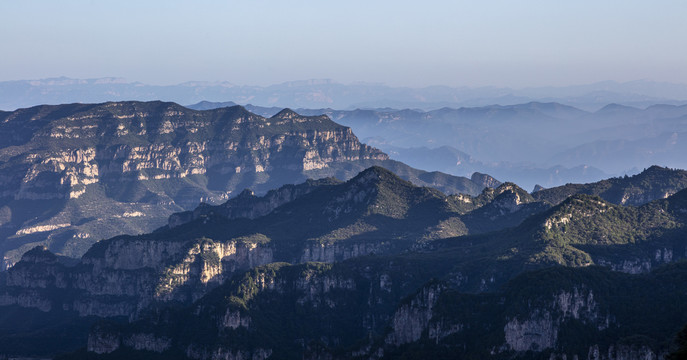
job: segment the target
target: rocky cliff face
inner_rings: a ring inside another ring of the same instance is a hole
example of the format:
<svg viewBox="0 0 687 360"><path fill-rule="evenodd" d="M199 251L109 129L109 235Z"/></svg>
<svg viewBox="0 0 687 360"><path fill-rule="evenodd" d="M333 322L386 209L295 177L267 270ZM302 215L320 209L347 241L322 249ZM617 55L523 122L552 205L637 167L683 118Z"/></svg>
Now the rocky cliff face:
<svg viewBox="0 0 687 360"><path fill-rule="evenodd" d="M23 253L40 244L60 254L79 258L94 242L121 234L147 233L163 225L171 214L196 208L199 203L219 204L247 187L260 194L284 184L299 183L309 178L337 177L345 181L370 165L390 166L418 184L431 185L433 180L422 180L424 172L390 160L387 155L376 149L360 143L350 128L338 125L325 116L301 116L287 108L269 119L253 114L239 106L203 111L191 110L173 103L155 102L116 102L100 104L77 104L35 107L0 113L0 132L5 135L0 141L0 248L5 269L17 262ZM308 192L307 186L272 192L266 202L252 203L241 210L234 206L229 217L255 217L263 215L282 204ZM444 191L475 194L483 187L468 179L442 174L447 181L438 184ZM194 218L192 212L172 218L169 224L174 226Z"/></svg>
<svg viewBox="0 0 687 360"><path fill-rule="evenodd" d="M234 241L216 242L206 239L183 242L153 241L138 241L120 237L86 254L77 266L67 266L54 260L56 256L44 249L36 248L26 253L19 264L7 271L4 289L0 299L2 305L15 305L47 311L58 309L77 312L81 316L93 316L106 317L121 316L135 318L152 303L173 301L187 303L197 300L236 272L273 262L273 249L258 244Z"/></svg>
<svg viewBox="0 0 687 360"><path fill-rule="evenodd" d="M300 182L312 171L336 174L340 165L363 161L379 161L389 159L382 152L360 143L350 129L333 123L326 117L303 117L287 109L268 119L250 113L240 107L203 111L194 111L172 103L121 102L90 105L41 106L1 114L0 129L5 136L0 141L0 206L3 217L0 222L1 250L5 255L5 267L14 264L27 249L41 243L52 250L72 256L79 256L96 240L126 232L148 232L161 225L172 212L196 207L198 203L226 200L232 192L248 186L263 191L286 182ZM26 213L36 208L36 201L47 201L36 217Z"/></svg>
<svg viewBox="0 0 687 360"><path fill-rule="evenodd" d="M505 339L504 349L520 352L529 351L541 351L554 348L558 341L561 324L566 321L578 320L584 323L589 323L600 332L609 327L610 320L609 316L603 317L598 313L598 304L595 302L593 292L585 289L574 288L571 292L562 291L554 297L553 306L545 308L535 308L526 315L522 314L509 320L504 327Z"/></svg>
<svg viewBox="0 0 687 360"><path fill-rule="evenodd" d="M385 340L386 344L397 346L418 341L422 337L422 333L426 330L433 315L433 309L442 290L442 286L438 285L423 288L408 304L401 305L394 315L391 322L392 331L387 336Z"/></svg>
<svg viewBox="0 0 687 360"><path fill-rule="evenodd" d="M388 256L406 251L449 251L456 263L448 274L457 289L473 291L494 290L522 268L522 262L539 268L553 260L565 265L584 266L594 263L629 273L647 272L657 265L669 263L683 256L685 249L665 235L683 215L680 195L639 208L619 207L590 196L577 196L513 229L479 238L479 244L471 244L475 240L446 239L454 234L500 229L494 222L514 221L531 213L532 197L514 184L506 183L495 189L488 188L478 197L444 195L433 189L416 187L382 168L373 167L345 183L327 179L286 186L258 198L248 191L220 206L202 205L194 211L173 216L169 226L149 235L118 237L95 244L76 266L66 266L50 253L37 250L27 253L23 261L7 273L2 303L46 310L57 308L73 310L82 315L137 317L140 312L156 302L193 303L238 272L277 261L294 263L315 262L338 262L375 254ZM621 246L641 235L648 239L622 256L593 247L584 252L574 247L595 243L610 245L605 231L626 228L631 232L619 237L615 244ZM539 313L528 319L516 318L508 327L514 334L550 324L548 313ZM653 226L624 224L609 228L603 221L642 219ZM509 347L519 349L533 340L512 335ZM402 343L414 335L389 337L391 343ZM654 231L660 231L665 241L649 241ZM555 336L534 343L539 347L555 342ZM475 263L473 252L484 254L486 260ZM649 235L631 233L638 229L648 229ZM474 210L464 213L461 203Z"/></svg>
<svg viewBox="0 0 687 360"><path fill-rule="evenodd" d="M509 182L476 196L447 196L434 189L417 187L380 167L371 167L345 183L330 179L285 186L258 198L249 191L219 206L204 205L175 222L148 235L122 236L98 242L75 264L40 247L27 252L19 263L0 276L0 310L39 311L46 314L67 313L74 317L127 317L131 323L95 329L88 338L90 352L114 355L134 351L149 351L201 359L268 357L278 351L286 358L397 358L415 353L435 357L516 358L534 357L619 359L662 356L667 349L662 345L684 322L685 263L670 264L686 254L682 229L687 221L687 190L640 207L615 206L597 197L579 194L522 222L518 227L480 235L451 238L446 233L475 231L486 224L515 218L536 203L530 195Z"/></svg>
<svg viewBox="0 0 687 360"><path fill-rule="evenodd" d="M428 284L409 300L403 302L394 313L384 344L364 347L358 354L365 353L367 359L396 358L411 344L414 352L438 357L459 355L486 358L529 358L541 356L553 359L661 359L669 349L659 340L652 343L651 336L657 336L656 330L649 336L628 336L634 331L645 332L647 326L654 326L662 321L637 313L643 311L633 306L646 301L662 302L650 292L636 293L637 299L630 299L608 292L607 283L611 278L594 279L596 270L584 270L586 275L577 274L571 288L554 279L546 280L545 272L538 274L535 287L545 285L551 288L537 290L517 279L498 294L470 296L458 293L441 284ZM633 280L625 285L646 280L624 276L613 276L615 282L620 277ZM679 325L667 325L665 334L674 334ZM664 308L665 312L680 311L679 307L671 306ZM587 285L579 281L591 281ZM594 295L597 290L603 295ZM564 270L572 273L576 270Z"/></svg>
<svg viewBox="0 0 687 360"><path fill-rule="evenodd" d="M476 183L483 185L484 187L495 188L502 184L502 183L491 176L490 175L477 172L476 172L471 175L471 180Z"/></svg>
<svg viewBox="0 0 687 360"><path fill-rule="evenodd" d="M192 212L177 214L170 218L170 225L150 234L137 236L121 236L95 243L78 264L69 266L56 260L56 256L43 248L29 251L16 266L7 271L7 280L1 294L4 305L17 305L45 310L60 309L77 312L81 316L123 316L135 318L152 304L170 302L188 304L199 299L212 289L224 283L238 272L277 261L294 263L315 262L331 263L374 254L380 255L398 253L408 249L428 234L428 239L443 238L463 228L436 227L446 219L453 219L460 225L445 195L433 189L415 186L380 167L371 167L345 183L333 179L311 180L299 185L286 185L259 198L247 191L219 206L202 205ZM425 212L420 218L410 217L420 211Z"/></svg>
<svg viewBox="0 0 687 360"><path fill-rule="evenodd" d="M304 346L310 346L310 339L314 336L325 343L333 345L347 343L361 333L359 329L350 327L351 322L370 331L377 328L388 319L388 314L380 314L372 311L375 307L386 306L388 299L399 297L392 288L402 284L393 284L402 278L388 275L371 273L363 276L332 271L333 265L315 264L292 265L282 264L271 264L248 272L241 278L225 284L192 306L194 314L184 326L188 329L206 328L204 336L192 336L173 343L172 349L193 359L209 359L224 358L237 359L266 358L277 351L283 356L291 357L303 351ZM170 350L159 331L175 334L180 328L168 321L176 314L160 317L160 326L146 327L152 331L146 334L132 333L122 328L94 328L89 335L89 351L102 354L125 349L145 348L158 353ZM326 322L335 321L317 331L304 325L322 315ZM339 323L331 313L353 311L358 310L356 318ZM302 339L289 339L281 345L265 339L282 337L286 329ZM265 328L264 324L274 318L296 317ZM255 339L249 343L236 343L233 339L248 335ZM257 303L267 306L263 311L254 311ZM228 291L235 295L227 300L220 300ZM284 310L293 307L296 312L304 312L301 316ZM364 289L369 292L361 297L355 294ZM284 304L283 299L288 299L289 304ZM215 340L206 342L208 336ZM136 322L142 324L147 320Z"/></svg>
<svg viewBox="0 0 687 360"><path fill-rule="evenodd" d="M127 327L91 331L94 346L88 345L91 352L110 353L117 350L144 348L155 352L176 351L194 358L209 359L224 354L247 357L279 351L291 357L302 356L314 359L337 359L452 358L457 357L530 359L528 358L635 360L663 358L668 350L662 339L674 333L681 325L671 324L667 319L682 313L680 302L685 296L664 287L663 283L684 288L684 263L666 271L644 276L620 274L601 269L549 269L515 279L496 293L468 294L458 292L447 282L432 280L408 296L408 291L416 285L414 276L408 273L394 273L394 260L388 262L324 265L311 264L297 265L274 264L252 270L239 279L222 286L180 313L158 314ZM178 337L189 333L189 329L203 329L203 336ZM630 296L616 292L621 289L643 289ZM643 314L644 309L663 309L661 314ZM254 340L242 342L234 340L247 337ZM165 347L169 338L175 339L170 347ZM174 323L180 317L183 324ZM144 335L137 329L148 330Z"/></svg>

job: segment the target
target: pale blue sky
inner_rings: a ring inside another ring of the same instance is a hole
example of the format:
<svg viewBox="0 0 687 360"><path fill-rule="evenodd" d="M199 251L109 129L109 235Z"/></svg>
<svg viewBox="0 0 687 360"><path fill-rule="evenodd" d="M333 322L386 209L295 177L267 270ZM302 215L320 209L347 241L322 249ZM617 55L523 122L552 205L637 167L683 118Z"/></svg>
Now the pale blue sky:
<svg viewBox="0 0 687 360"><path fill-rule="evenodd" d="M264 85L293 80L327 78L340 82L378 82L396 86L448 85L453 86L507 86L514 87L580 84L605 80L626 81L641 79L687 83L687 1L586 0L570 1L539 0L431 1L370 0L326 1L287 0L201 1L0 0L0 81L65 76L77 78L118 77L153 84L173 84L188 81L228 81L235 84Z"/></svg>

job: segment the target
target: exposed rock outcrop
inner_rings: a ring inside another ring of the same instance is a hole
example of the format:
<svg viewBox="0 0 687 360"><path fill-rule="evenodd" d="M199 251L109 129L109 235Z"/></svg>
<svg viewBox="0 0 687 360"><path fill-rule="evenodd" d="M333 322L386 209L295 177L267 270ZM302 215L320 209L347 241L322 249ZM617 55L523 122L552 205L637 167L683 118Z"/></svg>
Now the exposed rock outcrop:
<svg viewBox="0 0 687 360"><path fill-rule="evenodd" d="M389 157L380 151L360 143L350 129L334 123L325 116L305 117L288 110L269 118L252 114L240 106L204 111L191 110L173 103L153 102L117 102L91 105L79 104L37 107L0 114L0 129L5 135L0 143L0 205L8 204L6 210L20 215L25 207L38 200L66 204L39 218L15 216L0 225L0 236L9 231L15 239L12 244L46 245L56 252L78 257L96 240L121 234L151 231L174 211L195 208L200 201L221 202L240 186L266 191L272 186L304 180L309 172L317 170L319 176L339 174L341 165L365 161L385 161ZM14 264L24 251L4 241L0 251L5 253L5 268ZM81 234L69 239L69 232ZM264 213L270 204L263 209L252 210Z"/></svg>
<svg viewBox="0 0 687 360"><path fill-rule="evenodd" d="M284 184L299 183L308 178L336 177L345 180L372 165L387 165L418 184L437 186L448 192L478 193L483 187L465 178L436 173L424 180L426 173L391 160L383 152L361 143L349 128L334 123L326 116L302 116L287 109L269 118L256 115L239 106L202 111L191 110L175 103L153 102L121 102L43 106L0 113L0 184L0 247L5 269L18 262L22 254L37 245L44 245L56 253L77 258L98 240L122 234L148 233L163 225L171 214L196 208L199 203L220 204L247 187L260 194ZM266 198L252 199L245 193L231 206L220 207L204 206L193 212L178 214L169 219L168 224L174 227L210 212L221 213L230 218L253 218L264 215L280 205L308 192L308 184L298 187L287 187L268 193ZM435 182L437 175L447 181Z"/></svg>

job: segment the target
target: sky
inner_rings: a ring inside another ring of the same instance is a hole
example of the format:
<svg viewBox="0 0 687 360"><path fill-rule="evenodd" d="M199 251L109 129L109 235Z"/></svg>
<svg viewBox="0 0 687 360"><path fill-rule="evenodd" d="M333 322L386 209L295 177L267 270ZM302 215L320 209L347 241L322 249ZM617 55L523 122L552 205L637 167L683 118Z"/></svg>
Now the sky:
<svg viewBox="0 0 687 360"><path fill-rule="evenodd" d="M116 1L94 0L0 0L0 81L34 79L65 76L75 78L120 77L153 85L168 85L191 81L225 81L240 85L266 85L303 79L330 79L343 83L367 82L398 86L421 87L432 85L522 87L576 85L608 80L618 81L647 80L687 84L687 20L687 0L633 0L525 0L443 1L365 0L330 1L290 0L194 1L160 0Z"/></svg>

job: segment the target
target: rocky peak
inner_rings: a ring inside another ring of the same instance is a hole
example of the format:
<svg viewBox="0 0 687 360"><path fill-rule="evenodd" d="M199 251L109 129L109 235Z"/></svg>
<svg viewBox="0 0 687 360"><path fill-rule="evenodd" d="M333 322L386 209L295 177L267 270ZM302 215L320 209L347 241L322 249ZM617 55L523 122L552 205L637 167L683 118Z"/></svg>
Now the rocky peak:
<svg viewBox="0 0 687 360"><path fill-rule="evenodd" d="M633 176L634 177L641 178L657 176L663 176L668 175L673 172L675 171L667 167L662 167L657 165L653 165L648 168L644 170L640 173Z"/></svg>
<svg viewBox="0 0 687 360"><path fill-rule="evenodd" d="M335 123L325 116L305 117L286 109L270 119L249 112L240 105L209 110L192 110L171 102L122 101L97 104L75 104L35 107L0 114L0 198L11 198L15 201L0 213L25 214L24 218L13 217L11 222L0 220L0 234L15 234L19 237L9 243L0 238L0 252L7 267L17 262L24 251L34 245L47 244L57 254L80 257L95 240L125 233L143 233L151 231L174 212L193 209L200 203L221 203L246 186L259 193L284 184L300 181L308 177L322 177L336 175L350 176L372 163L388 160L388 156L379 150L360 143L350 128ZM63 201L67 203L61 212L45 209L37 212L47 216L36 219L21 209L36 200ZM274 208L280 201L276 199L257 213L243 212L242 216L256 216Z"/></svg>
<svg viewBox="0 0 687 360"><path fill-rule="evenodd" d="M477 226L469 221L475 221L479 224L484 224L483 219L488 218L492 222L498 223L505 227L515 226L519 224L530 215L540 212L549 207L549 205L536 202L531 195L514 183L507 182L500 185L496 188L487 188L478 196L473 198L467 197L460 199L455 199L459 209L463 209L463 212L470 212L472 213L466 214L468 221L475 230ZM487 228L493 229L493 225L489 224Z"/></svg>
<svg viewBox="0 0 687 360"><path fill-rule="evenodd" d="M517 184L510 182L506 182L499 185L495 188L495 192L496 194L500 194L505 192L522 193L526 193L526 191L518 186Z"/></svg>
<svg viewBox="0 0 687 360"><path fill-rule="evenodd" d="M479 196L473 200L479 206L498 200L502 202L506 199L513 199L518 205L521 203L528 203L534 201L531 195L514 183L510 182L506 182L501 184L494 188L490 187L485 188Z"/></svg>
<svg viewBox="0 0 687 360"><path fill-rule="evenodd" d="M402 179L392 172L380 166L374 166L365 170L348 182L347 183L347 192L365 192L369 194L389 195L390 196L403 194L412 191L418 187L407 181Z"/></svg>
<svg viewBox="0 0 687 360"><path fill-rule="evenodd" d="M552 204L559 204L568 197L575 194L583 194L596 195L613 204L638 206L657 199L666 198L687 187L687 171L667 168L658 166L652 166L638 174L631 176L618 177L587 184L571 184L540 190L532 194L537 200L546 201Z"/></svg>
<svg viewBox="0 0 687 360"><path fill-rule="evenodd" d="M484 187L494 188L499 186L502 183L491 176L490 175L477 172L474 172L471 177L471 180L475 183L482 185Z"/></svg>
<svg viewBox="0 0 687 360"><path fill-rule="evenodd" d="M354 207L369 214L376 214L394 218L404 218L408 210L414 205L431 200L446 199L445 195L436 189L416 186L409 182L402 179L392 172L379 166L374 166L367 169L354 178L342 185L340 195L331 200L326 208L334 212L337 218L341 213L350 213ZM359 207L362 203L364 207ZM439 207L438 203L434 205Z"/></svg>
<svg viewBox="0 0 687 360"><path fill-rule="evenodd" d="M351 186L359 186L371 188L385 189L398 194L415 189L425 189L429 191L440 193L436 190L417 186L410 182L403 179L391 171L381 166L372 166L359 174L348 182Z"/></svg>
<svg viewBox="0 0 687 360"><path fill-rule="evenodd" d="M396 175L390 171L382 167L378 166L373 166L364 170L351 180L352 183L363 184L374 184L382 182L391 180L404 181Z"/></svg>
<svg viewBox="0 0 687 360"><path fill-rule="evenodd" d="M255 192L250 189L245 189L238 195L237 195L236 199L240 199L243 200L253 198L255 197Z"/></svg>
<svg viewBox="0 0 687 360"><path fill-rule="evenodd" d="M48 250L47 246L37 246L27 252L22 256L21 261L29 263L39 263L54 264L58 262L57 256Z"/></svg>
<svg viewBox="0 0 687 360"><path fill-rule="evenodd" d="M504 194L511 194L517 198L519 203L528 203L534 201L533 197L526 191L514 183L507 182L498 186L495 190L495 195L498 197Z"/></svg>
<svg viewBox="0 0 687 360"><path fill-rule="evenodd" d="M527 199L522 199L518 193L513 191L508 191L500 193L492 202L493 205L506 210L510 212L514 212L518 209L521 204L528 202Z"/></svg>
<svg viewBox="0 0 687 360"><path fill-rule="evenodd" d="M318 132L329 131L334 127L337 127L337 131L339 131L346 136L353 137L355 138L350 128L341 126L333 122L327 115L311 116L303 116L288 108L285 108L267 120L267 124L274 125L290 125L299 127L306 124L314 130Z"/></svg>
<svg viewBox="0 0 687 360"><path fill-rule="evenodd" d="M559 227L579 218L594 216L595 214L604 213L613 205L608 203L598 196L594 196L581 194L577 194L570 197L560 204L551 209L546 218L543 226L549 230Z"/></svg>
<svg viewBox="0 0 687 360"><path fill-rule="evenodd" d="M168 227L173 228L210 214L221 216L228 219L234 219L241 218L254 219L268 214L278 207L311 192L316 189L342 183L338 180L330 177L317 180L309 179L304 183L297 185L285 185L275 190L271 190L263 196L258 198L251 189L245 189L235 197L220 205L215 206L203 203L197 207L194 211L190 211L172 214L168 220Z"/></svg>
<svg viewBox="0 0 687 360"><path fill-rule="evenodd" d="M300 115L294 111L288 108L285 108L270 118L275 119L293 119L297 117L300 117Z"/></svg>

